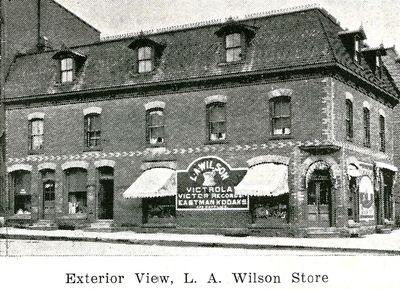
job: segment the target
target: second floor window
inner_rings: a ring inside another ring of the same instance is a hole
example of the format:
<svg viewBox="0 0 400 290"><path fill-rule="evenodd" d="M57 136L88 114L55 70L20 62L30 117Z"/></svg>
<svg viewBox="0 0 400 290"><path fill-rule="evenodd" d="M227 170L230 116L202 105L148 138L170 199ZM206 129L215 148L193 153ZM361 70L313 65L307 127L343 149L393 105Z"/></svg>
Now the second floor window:
<svg viewBox="0 0 400 290"><path fill-rule="evenodd" d="M271 116L272 136L288 135L292 134L291 133L291 116L290 97L281 97L270 99Z"/></svg>
<svg viewBox="0 0 400 290"><path fill-rule="evenodd" d="M382 62L381 57L380 55L376 55L376 76L379 78L383 77L382 76Z"/></svg>
<svg viewBox="0 0 400 290"><path fill-rule="evenodd" d="M379 123L380 133L379 132L380 138L380 151L385 152L386 147L385 132L385 117L381 115L380 115L379 119Z"/></svg>
<svg viewBox="0 0 400 290"><path fill-rule="evenodd" d="M142 73L149 72L153 70L153 51L152 47L148 46L143 46L145 47L139 47L138 50L138 73Z"/></svg>
<svg viewBox="0 0 400 290"><path fill-rule="evenodd" d="M165 128L164 112L162 108L153 108L155 109L148 110L146 114L147 116L147 130L146 135L148 143L152 145L161 144L165 143L165 137L164 126Z"/></svg>
<svg viewBox="0 0 400 290"><path fill-rule="evenodd" d="M90 114L85 116L84 123L85 146L88 148L95 148L100 146L101 144L101 119L99 114Z"/></svg>
<svg viewBox="0 0 400 290"><path fill-rule="evenodd" d="M44 124L43 119L32 119L29 124L30 136L29 149L34 151L39 150L41 150L43 147Z"/></svg>
<svg viewBox="0 0 400 290"><path fill-rule="evenodd" d="M354 61L359 64L361 63L361 43L362 43L359 37L357 37L355 38L354 47Z"/></svg>
<svg viewBox="0 0 400 290"><path fill-rule="evenodd" d="M353 137L353 105L351 101L350 100L346 100L346 132L347 140L351 141Z"/></svg>
<svg viewBox="0 0 400 290"><path fill-rule="evenodd" d="M73 82L74 64L74 63L72 58L63 58L65 59L61 59L61 77L60 75L61 83Z"/></svg>
<svg viewBox="0 0 400 290"><path fill-rule="evenodd" d="M234 33L226 35L225 40L226 61L227 62L233 62L242 60L242 45L241 34L239 33Z"/></svg>
<svg viewBox="0 0 400 290"><path fill-rule="evenodd" d="M364 136L364 146L366 147L370 147L370 111L368 108L364 107L363 112L363 118Z"/></svg>
<svg viewBox="0 0 400 290"><path fill-rule="evenodd" d="M214 142L226 140L226 103L212 103L207 106L208 131L208 140Z"/></svg>

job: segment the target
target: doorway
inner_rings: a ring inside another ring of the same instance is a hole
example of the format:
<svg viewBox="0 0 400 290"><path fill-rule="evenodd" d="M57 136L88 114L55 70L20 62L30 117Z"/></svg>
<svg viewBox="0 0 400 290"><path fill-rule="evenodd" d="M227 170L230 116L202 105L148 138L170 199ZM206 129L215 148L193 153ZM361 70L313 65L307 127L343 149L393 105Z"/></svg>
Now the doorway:
<svg viewBox="0 0 400 290"><path fill-rule="evenodd" d="M332 199L331 195L332 187L332 182L330 176L329 170L315 170L312 174L308 184L308 222L309 226L322 227L328 227L332 226Z"/></svg>
<svg viewBox="0 0 400 290"><path fill-rule="evenodd" d="M99 186L97 202L97 219L113 219L114 197L114 185L113 172L113 168L109 167L104 167L99 169Z"/></svg>

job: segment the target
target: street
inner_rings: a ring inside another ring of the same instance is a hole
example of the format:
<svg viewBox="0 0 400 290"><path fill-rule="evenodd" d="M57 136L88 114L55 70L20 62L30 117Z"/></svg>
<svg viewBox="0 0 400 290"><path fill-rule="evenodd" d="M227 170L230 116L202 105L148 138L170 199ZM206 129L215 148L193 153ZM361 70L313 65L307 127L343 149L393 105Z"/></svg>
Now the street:
<svg viewBox="0 0 400 290"><path fill-rule="evenodd" d="M208 247L185 247L150 245L142 245L96 242L66 241L23 240L10 240L0 239L0 256L154 256L228 256L318 256L351 255L360 255L360 253L348 251L345 252L332 250L332 251L305 250L259 249L244 249ZM368 252L362 254L368 254Z"/></svg>

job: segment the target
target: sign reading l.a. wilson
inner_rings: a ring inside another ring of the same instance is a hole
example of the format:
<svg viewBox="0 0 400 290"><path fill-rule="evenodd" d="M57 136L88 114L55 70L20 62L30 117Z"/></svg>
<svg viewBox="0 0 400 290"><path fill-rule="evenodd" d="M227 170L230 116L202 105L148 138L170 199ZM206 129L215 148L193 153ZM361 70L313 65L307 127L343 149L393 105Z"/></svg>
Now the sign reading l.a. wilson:
<svg viewBox="0 0 400 290"><path fill-rule="evenodd" d="M214 156L208 156L196 160L190 164L186 171L178 171L177 176L177 197L176 204L177 210L243 210L249 208L248 196L239 196L235 194L234 189L243 178L247 171L246 169L232 169L226 162L219 158Z"/></svg>

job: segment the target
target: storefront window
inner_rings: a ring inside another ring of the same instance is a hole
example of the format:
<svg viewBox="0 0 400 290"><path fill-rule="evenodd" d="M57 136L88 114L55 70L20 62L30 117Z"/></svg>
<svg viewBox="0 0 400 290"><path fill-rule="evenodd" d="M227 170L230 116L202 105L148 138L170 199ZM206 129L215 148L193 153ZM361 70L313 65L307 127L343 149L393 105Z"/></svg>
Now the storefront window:
<svg viewBox="0 0 400 290"><path fill-rule="evenodd" d="M170 223L174 222L176 216L175 203L175 197L172 196L168 197L149 198L143 199L144 223Z"/></svg>
<svg viewBox="0 0 400 290"><path fill-rule="evenodd" d="M273 224L280 224L287 223L288 219L288 194L284 194L279 196L273 197L264 196L260 197L251 197L252 213L252 219L253 223L258 224L266 224L264 223Z"/></svg>

